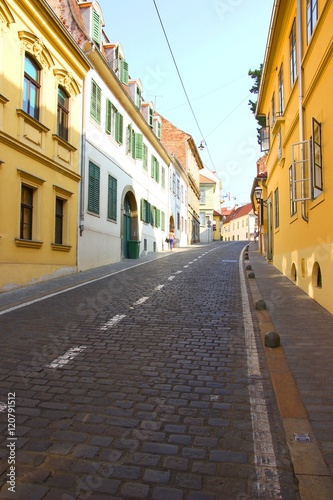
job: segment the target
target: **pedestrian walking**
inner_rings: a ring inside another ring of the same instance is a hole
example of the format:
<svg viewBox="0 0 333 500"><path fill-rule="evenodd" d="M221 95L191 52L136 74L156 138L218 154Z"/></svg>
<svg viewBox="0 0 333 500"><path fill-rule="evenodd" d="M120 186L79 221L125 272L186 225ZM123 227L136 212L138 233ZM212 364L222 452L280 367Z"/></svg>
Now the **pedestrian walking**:
<svg viewBox="0 0 333 500"><path fill-rule="evenodd" d="M171 229L169 233L169 241L170 251L174 250L173 249L174 244L175 240L175 236L174 229Z"/></svg>

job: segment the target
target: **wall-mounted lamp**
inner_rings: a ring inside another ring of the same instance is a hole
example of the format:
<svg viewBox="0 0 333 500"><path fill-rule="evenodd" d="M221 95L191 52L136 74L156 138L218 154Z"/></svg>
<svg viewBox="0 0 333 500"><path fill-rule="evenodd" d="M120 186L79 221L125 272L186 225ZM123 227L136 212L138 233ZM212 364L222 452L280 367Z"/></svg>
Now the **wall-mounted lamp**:
<svg viewBox="0 0 333 500"><path fill-rule="evenodd" d="M205 144L205 141L201 141L200 145L198 147L199 150L203 150L205 146L206 142Z"/></svg>
<svg viewBox="0 0 333 500"><path fill-rule="evenodd" d="M4 164L5 162L1 160L0 161L0 165Z"/></svg>
<svg viewBox="0 0 333 500"><path fill-rule="evenodd" d="M266 205L266 203L261 197L263 189L259 186L257 186L254 190L254 194L256 199L258 203L258 204L262 205Z"/></svg>

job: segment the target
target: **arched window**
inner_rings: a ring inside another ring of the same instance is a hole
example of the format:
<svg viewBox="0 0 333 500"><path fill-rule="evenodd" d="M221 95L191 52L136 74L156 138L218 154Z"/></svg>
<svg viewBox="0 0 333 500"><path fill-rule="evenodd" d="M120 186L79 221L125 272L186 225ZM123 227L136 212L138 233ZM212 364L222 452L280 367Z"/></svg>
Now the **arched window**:
<svg viewBox="0 0 333 500"><path fill-rule="evenodd" d="M69 98L66 92L63 88L59 86L58 89L57 117L57 135L66 141L68 141L68 130L69 108Z"/></svg>
<svg viewBox="0 0 333 500"><path fill-rule="evenodd" d="M34 59L28 55L26 55L24 65L24 78L23 101L23 110L31 116L37 120L39 119L39 105L40 83L40 69Z"/></svg>

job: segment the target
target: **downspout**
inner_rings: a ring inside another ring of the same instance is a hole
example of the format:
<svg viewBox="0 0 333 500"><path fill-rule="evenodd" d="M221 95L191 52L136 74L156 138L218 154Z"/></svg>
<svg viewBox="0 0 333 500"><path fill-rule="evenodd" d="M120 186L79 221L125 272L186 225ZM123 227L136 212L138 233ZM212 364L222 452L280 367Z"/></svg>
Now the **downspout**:
<svg viewBox="0 0 333 500"><path fill-rule="evenodd" d="M298 74L299 106L299 142L304 142L304 123L303 100L303 84L302 61L302 17L301 0L297 0L297 70ZM304 221L308 222L308 219L306 207L306 201L302 201L301 204L302 217ZM303 161L304 159L304 146L301 146L302 156ZM304 176L304 163L302 167L303 171L303 178Z"/></svg>
<svg viewBox="0 0 333 500"><path fill-rule="evenodd" d="M82 236L84 229L85 203L85 195L86 173L86 166L85 162L86 158L86 115L86 76L83 81L83 86L82 91L83 95L82 112L82 125L81 148L81 159L80 163L81 169L80 197L80 204L79 227L80 237ZM87 57L94 49L94 45L90 42L86 41L83 45L83 51Z"/></svg>

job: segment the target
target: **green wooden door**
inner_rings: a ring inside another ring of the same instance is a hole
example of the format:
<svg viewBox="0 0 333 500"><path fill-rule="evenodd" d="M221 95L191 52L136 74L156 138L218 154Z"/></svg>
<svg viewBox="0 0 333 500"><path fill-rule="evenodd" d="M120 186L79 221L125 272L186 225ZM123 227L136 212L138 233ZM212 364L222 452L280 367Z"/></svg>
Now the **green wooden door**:
<svg viewBox="0 0 333 500"><path fill-rule="evenodd" d="M128 242L131 238L131 212L130 203L128 197L129 196L126 196L124 202L124 209L123 230L123 250L124 258L129 258Z"/></svg>

